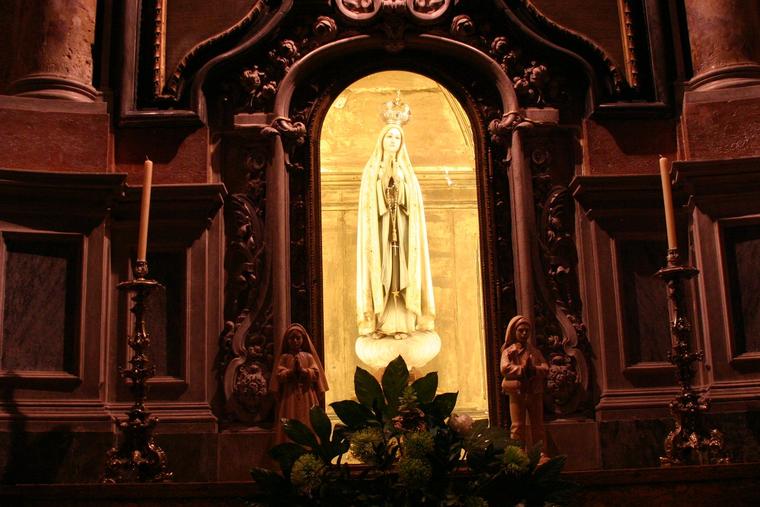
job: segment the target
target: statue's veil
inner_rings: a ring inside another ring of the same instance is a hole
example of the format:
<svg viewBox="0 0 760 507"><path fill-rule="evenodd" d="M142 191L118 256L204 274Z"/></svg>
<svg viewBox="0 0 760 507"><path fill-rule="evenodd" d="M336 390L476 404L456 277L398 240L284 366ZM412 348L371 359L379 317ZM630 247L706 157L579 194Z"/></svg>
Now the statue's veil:
<svg viewBox="0 0 760 507"><path fill-rule="evenodd" d="M389 124L382 129L377 139L373 152L365 166L362 175L359 197L359 208L357 224L357 316L360 334L368 334L375 330L375 316L382 313L385 303L381 278L382 261L378 215L378 199L375 185L382 169L383 147L383 138L390 129L398 129L401 134L401 145L396 155L395 163L407 183L408 241L408 282L405 288L405 301L407 309L417 315L417 328L423 330L433 330L435 309L424 208L420 186L407 152L405 133L399 125Z"/></svg>

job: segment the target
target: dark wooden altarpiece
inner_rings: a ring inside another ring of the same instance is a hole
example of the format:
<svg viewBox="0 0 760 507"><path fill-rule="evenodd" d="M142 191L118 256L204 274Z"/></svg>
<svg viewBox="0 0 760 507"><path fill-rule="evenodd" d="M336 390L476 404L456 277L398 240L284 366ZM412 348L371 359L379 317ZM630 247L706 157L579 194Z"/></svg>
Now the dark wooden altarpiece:
<svg viewBox="0 0 760 507"><path fill-rule="evenodd" d="M752 260L758 248L757 155L750 139L737 145L743 157L738 163L727 150L703 148L709 137L687 122L676 128L682 85L692 73L682 2L622 0L598 7L621 18L601 19L579 0L571 13L552 0L375 0L226 0L222 8L204 0L126 0L98 3L97 103L40 105L42 99L0 96L0 110L13 112L0 131L42 114L54 140L78 131L94 148L44 164L33 148L26 161L11 151L0 174L0 260L3 264L0 380L5 398L1 438L8 443L6 482L96 482L100 461L112 443L112 416L122 416L131 400L117 370L127 362L128 304L115 285L131 276L142 161L150 153L156 164L148 259L152 272L167 288L148 309L158 375L150 381L149 405L161 420L157 435L177 480L244 480L251 466L266 461L276 408L269 386L276 344L289 322L303 323L323 351L319 135L331 102L351 83L374 72L404 69L440 82L460 102L474 131L489 412L492 424L508 425L508 401L499 391L499 351L507 321L520 312L536 322L536 342L551 364L545 399L550 453L567 453L569 469L655 466L670 422L666 405L677 390L666 355L669 344L664 289L650 276L665 263L664 230L655 155L682 155L674 168L681 254L702 271L688 288L696 343L709 359L697 372L698 385L712 389L721 413L728 441L750 459L760 456L760 436L741 418L757 408L760 348ZM53 466L41 469L25 460L25 449L32 449ZM28 435L35 431L57 435L58 448ZM693 153L718 153L729 160L688 160ZM45 307L46 322L23 310L24 305ZM56 476L52 470L58 462L70 465Z"/></svg>

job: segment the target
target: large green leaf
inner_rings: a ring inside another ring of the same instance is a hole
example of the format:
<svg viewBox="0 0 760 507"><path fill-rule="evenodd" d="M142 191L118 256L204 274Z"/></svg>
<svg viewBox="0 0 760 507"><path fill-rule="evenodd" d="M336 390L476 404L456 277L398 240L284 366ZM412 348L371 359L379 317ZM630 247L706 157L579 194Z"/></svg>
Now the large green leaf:
<svg viewBox="0 0 760 507"><path fill-rule="evenodd" d="M421 378L416 380L412 383L412 387L414 390L419 403L430 403L434 398L438 384L438 376L437 372L431 372Z"/></svg>
<svg viewBox="0 0 760 507"><path fill-rule="evenodd" d="M551 458L545 463L537 467L533 475L534 480L538 482L544 481L555 480L559 479L562 470L565 464L567 458L563 455L559 455Z"/></svg>
<svg viewBox="0 0 760 507"><path fill-rule="evenodd" d="M408 367L403 359L400 355L389 363L384 372L381 381L386 400L394 413L399 404L399 398L403 390L408 385L409 376Z"/></svg>
<svg viewBox="0 0 760 507"><path fill-rule="evenodd" d="M255 482L259 483L270 482L274 482L282 479L282 476L278 473L272 470L260 467L255 467L251 469L250 473Z"/></svg>
<svg viewBox="0 0 760 507"><path fill-rule="evenodd" d="M479 449L485 449L488 445L492 445L495 449L502 449L511 442L508 431L503 428L495 427L489 427L487 420L474 421L472 431L464 443L465 447L468 451Z"/></svg>
<svg viewBox="0 0 760 507"><path fill-rule="evenodd" d="M320 443L323 447L327 446L330 442L330 438L332 431L332 426L324 410L320 406L316 405L311 408L309 413L311 426L319 439Z"/></svg>
<svg viewBox="0 0 760 507"><path fill-rule="evenodd" d="M298 444L306 446L312 449L318 449L319 445L313 431L303 423L295 419L288 419L283 422L283 430L290 439Z"/></svg>
<svg viewBox="0 0 760 507"><path fill-rule="evenodd" d="M377 406L381 411L384 407L383 393L382 389L376 378L367 371L359 367L355 369L354 382L355 392L359 402L366 407L372 410Z"/></svg>
<svg viewBox="0 0 760 507"><path fill-rule="evenodd" d="M580 488L580 485L571 481L560 479L554 479L540 482L540 487L543 494L543 500L547 503L554 505L568 505Z"/></svg>
<svg viewBox="0 0 760 507"><path fill-rule="evenodd" d="M353 400L343 400L345 401L334 402L330 404L333 409L342 422L352 429L360 428L368 425L370 421L374 419L374 415L372 411L365 406Z"/></svg>
<svg viewBox="0 0 760 507"><path fill-rule="evenodd" d="M536 467L540 459L543 448L543 442L537 442L527 453L530 463L533 468Z"/></svg>
<svg viewBox="0 0 760 507"><path fill-rule="evenodd" d="M303 446L290 442L286 442L272 447L268 452L272 459L278 463L284 475L288 477L293 464L299 457L308 452Z"/></svg>
<svg viewBox="0 0 760 507"><path fill-rule="evenodd" d="M268 469L256 467L252 469L250 473L257 487L258 493L254 493L253 497L249 499L251 502L247 504L251 507L260 506L272 507L277 505L281 505L280 501L287 502L292 495L291 492L293 488L288 480L284 478L281 474ZM292 501L286 505L293 505Z"/></svg>
<svg viewBox="0 0 760 507"><path fill-rule="evenodd" d="M442 420L450 416L456 404L458 393L443 393L436 396L432 402L435 415Z"/></svg>

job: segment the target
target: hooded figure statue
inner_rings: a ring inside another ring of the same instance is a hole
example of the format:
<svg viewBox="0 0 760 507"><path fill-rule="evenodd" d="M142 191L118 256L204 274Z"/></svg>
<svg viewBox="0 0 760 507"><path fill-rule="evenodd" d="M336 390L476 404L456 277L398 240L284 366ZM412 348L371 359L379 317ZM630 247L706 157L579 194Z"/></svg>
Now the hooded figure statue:
<svg viewBox="0 0 760 507"><path fill-rule="evenodd" d="M392 123L385 126L380 133L373 152L365 166L360 187L357 231L357 317L360 336L405 338L417 331L424 332L434 330L435 308L423 201L419 183L412 167L405 144L404 133L399 123Z"/></svg>

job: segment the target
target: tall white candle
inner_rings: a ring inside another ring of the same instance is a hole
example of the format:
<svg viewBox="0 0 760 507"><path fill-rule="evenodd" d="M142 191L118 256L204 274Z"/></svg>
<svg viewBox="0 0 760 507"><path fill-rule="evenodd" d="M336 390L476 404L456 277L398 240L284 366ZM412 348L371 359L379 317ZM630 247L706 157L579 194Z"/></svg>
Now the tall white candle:
<svg viewBox="0 0 760 507"><path fill-rule="evenodd" d="M672 250L677 248L676 220L675 215L670 177L670 161L665 157L659 157L659 163L666 223L668 248Z"/></svg>
<svg viewBox="0 0 760 507"><path fill-rule="evenodd" d="M150 203L152 180L153 162L146 158L144 165L144 175L140 214L137 253L137 261L146 261L148 228L149 219Z"/></svg>

